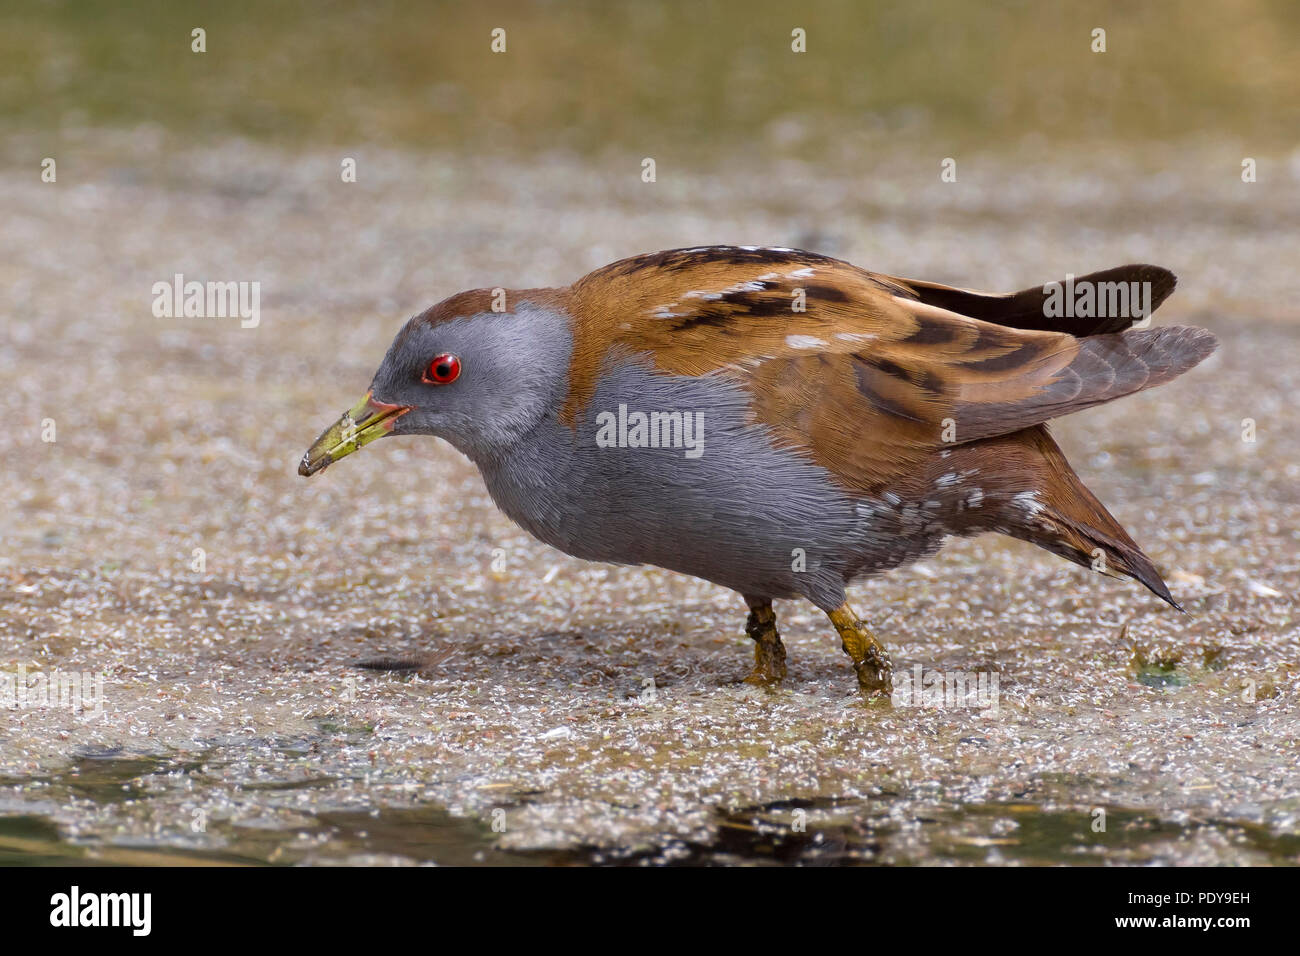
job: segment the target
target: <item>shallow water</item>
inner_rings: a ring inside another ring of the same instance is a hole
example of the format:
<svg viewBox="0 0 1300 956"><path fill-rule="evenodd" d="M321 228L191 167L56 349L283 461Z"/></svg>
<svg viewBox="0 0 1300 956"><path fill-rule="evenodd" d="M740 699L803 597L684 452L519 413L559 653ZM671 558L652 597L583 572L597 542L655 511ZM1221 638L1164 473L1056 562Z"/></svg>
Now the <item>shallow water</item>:
<svg viewBox="0 0 1300 956"><path fill-rule="evenodd" d="M50 190L31 177L0 180L8 220L0 238L0 406L9 422L0 472L11 506L0 552L0 670L102 674L103 692L90 710L14 706L0 715L0 861L241 863L424 862L1300 863L1300 724L1297 720L1300 438L1293 426L1300 362L1295 169L1250 192L1212 156L1184 151L1157 173L1084 156L1049 173L997 158L981 159L976 184L954 192L885 162L882 176L734 163L716 175L667 176L651 194L617 167L558 156L464 167L445 155L377 153L354 192L339 191L336 157L247 145L160 151L127 135L83 132L79 175ZM562 283L621 255L703 241L806 245L888 272L992 288L1015 288L1124 261L1161 261L1182 277L1157 322L1206 324L1223 338L1220 353L1177 383L1059 422L1054 430L1081 475L1151 555L1190 614L1181 617L1130 582L1107 581L1022 544L991 537L954 543L933 560L854 587L852 597L905 669L999 675L997 709L863 705L830 627L809 604L778 603L791 677L776 693L739 685L751 662L740 600L712 586L656 570L585 565L533 542L493 508L473 468L441 442L408 438L379 442L307 483L293 473L302 449L359 394L403 317L460 287ZM262 324L153 317L150 286L177 273L263 282ZM380 657L418 660L413 673L366 672L355 664Z"/></svg>
<svg viewBox="0 0 1300 956"><path fill-rule="evenodd" d="M298 823L282 826L215 824L220 848L136 837L104 842L88 837L70 841L40 813L0 817L0 865L363 865L794 865L817 866L889 864L1147 865L1184 862L1191 853L1230 854L1235 862L1246 864L1293 862L1300 853L1300 835L1241 821L1205 818L1175 822L1151 813L1118 808L1108 810L1103 831L1075 812L1048 808L1029 799L948 806L939 801L920 807L890 791L860 801L798 800L715 811L715 830L707 841L676 840L637 849L578 845L561 850L505 850L490 822L454 816L434 805L384 809L306 812ZM65 772L41 779L0 783L42 787L45 799L105 803L147 800L154 776L182 774L202 779L205 763L95 757L80 759ZM327 780L243 786L244 792L308 790L331 783ZM519 808L538 795L512 794L502 807Z"/></svg>

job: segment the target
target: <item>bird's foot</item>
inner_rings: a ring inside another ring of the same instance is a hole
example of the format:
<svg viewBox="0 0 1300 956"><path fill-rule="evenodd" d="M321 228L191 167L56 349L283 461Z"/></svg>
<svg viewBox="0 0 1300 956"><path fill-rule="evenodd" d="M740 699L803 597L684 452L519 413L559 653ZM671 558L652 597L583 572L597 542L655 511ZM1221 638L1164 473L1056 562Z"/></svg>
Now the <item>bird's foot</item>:
<svg viewBox="0 0 1300 956"><path fill-rule="evenodd" d="M846 603L828 614L841 637L843 650L848 654L856 672L860 692L868 699L889 697L893 690L893 667L886 649Z"/></svg>
<svg viewBox="0 0 1300 956"><path fill-rule="evenodd" d="M866 655L862 660L854 662L860 692L868 698L889 697L893 691L893 667L885 649L879 642L875 642L868 650Z"/></svg>
<svg viewBox="0 0 1300 956"><path fill-rule="evenodd" d="M754 649L755 664L751 672L743 681L749 685L772 686L779 684L786 676L786 651L777 631L774 611L769 601L752 603L745 630L755 642Z"/></svg>
<svg viewBox="0 0 1300 956"><path fill-rule="evenodd" d="M780 684L787 675L784 646L778 641L770 645L759 643L755 645L755 664L749 675L744 679L744 683L762 686L772 686Z"/></svg>

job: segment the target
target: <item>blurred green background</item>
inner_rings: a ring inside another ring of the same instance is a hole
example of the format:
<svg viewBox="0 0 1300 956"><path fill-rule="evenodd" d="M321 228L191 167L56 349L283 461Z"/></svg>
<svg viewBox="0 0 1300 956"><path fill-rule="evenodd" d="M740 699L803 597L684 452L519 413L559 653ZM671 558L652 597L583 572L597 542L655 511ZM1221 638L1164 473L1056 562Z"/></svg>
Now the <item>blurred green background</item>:
<svg viewBox="0 0 1300 956"><path fill-rule="evenodd" d="M152 124L192 140L234 134L297 145L366 143L446 149L672 152L678 157L748 143L809 158L851 155L875 143L1003 149L1043 140L1055 146L1121 140L1133 145L1219 136L1257 152L1292 148L1300 120L1300 4L1293 0L1221 0L1214 2L847 2L560 3L525 0L498 3L172 2L6 2L0 9L0 112L8 132L34 131L46 136L77 127ZM490 53L490 31L507 29L507 53ZM191 53L190 30L207 30L207 53ZM791 53L792 28L806 29L808 53ZM1107 53L1091 52L1091 30L1106 29Z"/></svg>

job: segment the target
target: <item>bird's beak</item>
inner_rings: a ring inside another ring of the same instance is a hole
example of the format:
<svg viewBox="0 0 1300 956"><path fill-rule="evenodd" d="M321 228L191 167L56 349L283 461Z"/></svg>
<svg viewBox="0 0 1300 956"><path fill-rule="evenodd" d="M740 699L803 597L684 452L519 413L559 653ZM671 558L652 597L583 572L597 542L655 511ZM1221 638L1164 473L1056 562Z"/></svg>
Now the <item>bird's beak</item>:
<svg viewBox="0 0 1300 956"><path fill-rule="evenodd" d="M392 405L376 401L369 391L364 398L353 408L342 415L338 421L323 432L303 456L298 468L298 475L309 477L367 444L391 432L398 417L411 410L409 406Z"/></svg>

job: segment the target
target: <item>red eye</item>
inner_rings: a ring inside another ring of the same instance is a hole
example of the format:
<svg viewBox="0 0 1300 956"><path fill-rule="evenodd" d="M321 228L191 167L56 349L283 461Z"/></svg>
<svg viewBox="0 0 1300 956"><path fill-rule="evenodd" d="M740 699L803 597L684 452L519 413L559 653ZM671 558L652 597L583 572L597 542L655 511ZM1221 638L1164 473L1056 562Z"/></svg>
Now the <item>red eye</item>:
<svg viewBox="0 0 1300 956"><path fill-rule="evenodd" d="M444 353L434 357L421 379L426 383L442 385L449 384L459 377L461 370L461 362L456 355L449 353Z"/></svg>

